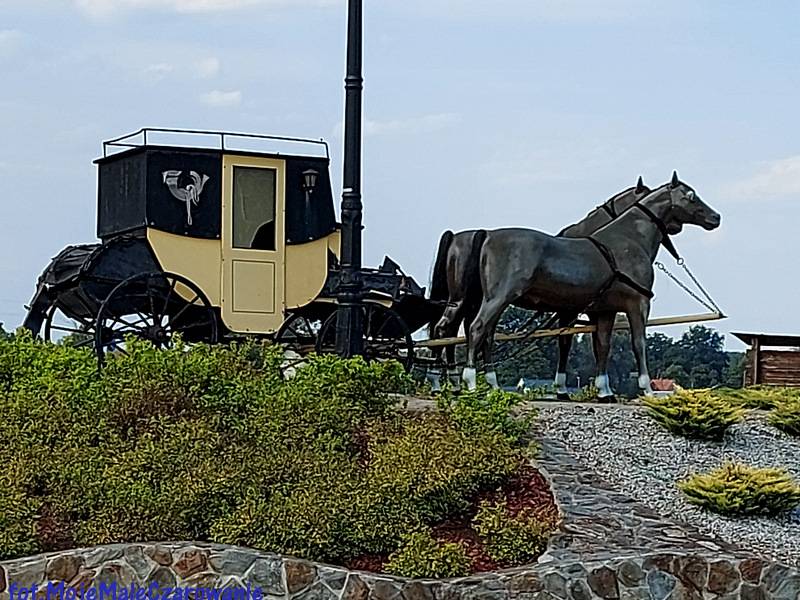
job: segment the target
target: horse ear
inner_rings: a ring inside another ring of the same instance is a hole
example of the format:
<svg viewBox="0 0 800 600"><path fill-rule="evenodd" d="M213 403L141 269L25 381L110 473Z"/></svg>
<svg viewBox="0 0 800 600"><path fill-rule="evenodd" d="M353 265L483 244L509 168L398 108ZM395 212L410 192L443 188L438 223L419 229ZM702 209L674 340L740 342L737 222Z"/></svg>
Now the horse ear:
<svg viewBox="0 0 800 600"><path fill-rule="evenodd" d="M636 193L643 193L645 190L645 188L642 176L639 176L636 187Z"/></svg>
<svg viewBox="0 0 800 600"><path fill-rule="evenodd" d="M675 188L679 185L680 181L678 177L677 171L673 171L673 173L671 183L671 187Z"/></svg>

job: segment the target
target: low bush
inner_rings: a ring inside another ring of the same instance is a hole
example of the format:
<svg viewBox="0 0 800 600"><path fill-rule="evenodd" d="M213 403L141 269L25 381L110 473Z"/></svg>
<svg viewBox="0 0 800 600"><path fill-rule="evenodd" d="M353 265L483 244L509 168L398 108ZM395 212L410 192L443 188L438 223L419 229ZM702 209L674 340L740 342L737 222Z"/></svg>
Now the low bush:
<svg viewBox="0 0 800 600"><path fill-rule="evenodd" d="M282 351L270 345L253 342L228 346L181 345L163 351L131 339L125 355L113 356L99 373L91 351L38 342L25 335L0 340L0 465L0 560L73 546L166 539L194 539L243 545L314 560L344 562L370 553L386 556L410 545L402 536L467 510L476 494L496 487L518 470L528 456L519 441L527 422L513 418L514 398L498 393L471 396L444 413L415 417L396 411L390 392L404 389L410 382L398 363L373 363L311 355L293 379L283 380L280 370ZM446 546L444 564L457 565L452 548Z"/></svg>
<svg viewBox="0 0 800 600"><path fill-rule="evenodd" d="M679 483L679 487L686 495L689 501L714 512L734 516L763 514L772 515L791 510L800 505L800 489L785 470L774 468L759 469L744 465L730 462L707 474L695 474Z"/></svg>
<svg viewBox="0 0 800 600"><path fill-rule="evenodd" d="M749 409L770 410L788 401L795 401L800 400L800 390L782 387L758 385L739 389L729 388L718 388L714 390L715 394L732 403Z"/></svg>
<svg viewBox="0 0 800 600"><path fill-rule="evenodd" d="M405 536L403 546L391 555L386 566L386 572L400 576L414 578L424 577L429 578L442 578L464 576L470 574L471 560L467 555L463 546L457 543L445 543L435 540L429 531L418 531Z"/></svg>
<svg viewBox="0 0 800 600"><path fill-rule="evenodd" d="M482 378L474 391L465 390L455 395L446 390L437 399L438 408L466 432L485 431L496 432L515 442L523 441L536 415L534 409L521 410L521 404L527 400L523 395L490 388Z"/></svg>
<svg viewBox="0 0 800 600"><path fill-rule="evenodd" d="M800 436L800 399L784 400L777 404L772 412L769 416L769 423L779 429L792 436Z"/></svg>
<svg viewBox="0 0 800 600"><path fill-rule="evenodd" d="M651 417L671 432L691 439L722 440L728 427L739 422L744 418L745 410L726 401L709 390L696 390L680 389L675 394L661 398L645 398L644 403Z"/></svg>
<svg viewBox="0 0 800 600"><path fill-rule="evenodd" d="M552 520L531 509L523 509L515 515L510 514L506 501L501 501L496 503L482 502L473 521L473 527L484 543L488 555L503 566L528 562L536 558L546 549L546 545L555 524Z"/></svg>

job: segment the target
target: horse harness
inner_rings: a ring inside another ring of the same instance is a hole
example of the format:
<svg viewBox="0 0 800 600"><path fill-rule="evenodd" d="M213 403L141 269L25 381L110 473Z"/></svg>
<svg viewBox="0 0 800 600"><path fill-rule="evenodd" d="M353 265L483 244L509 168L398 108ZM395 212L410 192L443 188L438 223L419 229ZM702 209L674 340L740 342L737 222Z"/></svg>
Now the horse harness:
<svg viewBox="0 0 800 600"><path fill-rule="evenodd" d="M612 271L612 276L603 286L597 295L597 299L604 295L615 281L621 282L649 299L654 298L654 293L649 289L643 286L618 268L615 257L609 248L591 235L586 238L594 245L606 261ZM660 218L647 207L637 202L630 207L639 209L657 226L662 235L661 243L678 262L682 261L668 233L666 226ZM603 207L609 215L614 215L614 210L604 204Z"/></svg>

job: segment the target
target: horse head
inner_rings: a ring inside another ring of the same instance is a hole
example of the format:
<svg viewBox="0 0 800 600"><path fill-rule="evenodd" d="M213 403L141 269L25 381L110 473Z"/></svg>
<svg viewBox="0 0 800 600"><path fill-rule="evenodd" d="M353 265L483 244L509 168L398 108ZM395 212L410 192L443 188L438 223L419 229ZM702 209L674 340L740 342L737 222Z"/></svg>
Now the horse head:
<svg viewBox="0 0 800 600"><path fill-rule="evenodd" d="M713 230L721 225L721 215L702 200L695 190L679 180L677 172L673 172L673 176L670 185L670 194L672 206L670 213L673 221L683 224L699 225L706 230Z"/></svg>
<svg viewBox="0 0 800 600"><path fill-rule="evenodd" d="M663 220L668 233L673 235L681 232L684 225L697 225L707 230L712 230L718 228L721 222L721 215L703 201L693 188L679 179L677 172L673 172L671 181L655 191L653 195L657 194L665 199L668 203Z"/></svg>

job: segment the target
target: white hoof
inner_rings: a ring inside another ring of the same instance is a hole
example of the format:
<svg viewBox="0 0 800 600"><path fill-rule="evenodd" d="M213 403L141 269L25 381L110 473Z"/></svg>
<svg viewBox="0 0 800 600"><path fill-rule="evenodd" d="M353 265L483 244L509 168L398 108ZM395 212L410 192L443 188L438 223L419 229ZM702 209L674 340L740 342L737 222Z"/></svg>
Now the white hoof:
<svg viewBox="0 0 800 600"><path fill-rule="evenodd" d="M568 390L566 384L567 377L566 373L557 373L554 381L554 385L557 394L568 394Z"/></svg>
<svg viewBox="0 0 800 600"><path fill-rule="evenodd" d="M496 372L492 371L486 373L485 378L488 383L492 389L499 389L499 386Z"/></svg>
<svg viewBox="0 0 800 600"><path fill-rule="evenodd" d="M453 392L461 392L461 376L460 372L456 369L452 369L448 371L448 376L451 388Z"/></svg>
<svg viewBox="0 0 800 600"><path fill-rule="evenodd" d="M639 388L645 396L653 396L654 392L651 385L651 380L649 375L640 375L638 379Z"/></svg>
<svg viewBox="0 0 800 600"><path fill-rule="evenodd" d="M427 377L430 383L432 392L441 392L441 378L439 374L433 373L429 373Z"/></svg>
<svg viewBox="0 0 800 600"><path fill-rule="evenodd" d="M472 391L476 389L477 385L477 374L476 369L472 368L465 368L462 375L462 380L466 385L468 390Z"/></svg>

